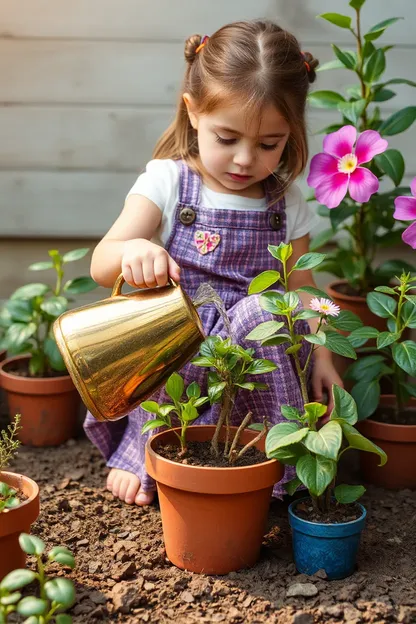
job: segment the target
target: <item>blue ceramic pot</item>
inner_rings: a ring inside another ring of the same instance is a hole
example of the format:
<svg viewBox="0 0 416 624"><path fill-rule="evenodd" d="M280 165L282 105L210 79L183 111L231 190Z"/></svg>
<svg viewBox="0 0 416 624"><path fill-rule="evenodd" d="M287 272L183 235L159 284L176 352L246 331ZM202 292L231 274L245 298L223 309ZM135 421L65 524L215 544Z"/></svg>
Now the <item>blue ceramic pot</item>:
<svg viewBox="0 0 416 624"><path fill-rule="evenodd" d="M366 510L363 506L357 503L363 514L356 520L344 523L328 524L311 522L298 517L294 512L298 504L309 499L305 498L292 502L289 508L289 521L292 528L293 550L296 567L300 573L312 575L320 569L324 569L329 580L342 579L352 574L355 569L356 558L361 534L365 524Z"/></svg>

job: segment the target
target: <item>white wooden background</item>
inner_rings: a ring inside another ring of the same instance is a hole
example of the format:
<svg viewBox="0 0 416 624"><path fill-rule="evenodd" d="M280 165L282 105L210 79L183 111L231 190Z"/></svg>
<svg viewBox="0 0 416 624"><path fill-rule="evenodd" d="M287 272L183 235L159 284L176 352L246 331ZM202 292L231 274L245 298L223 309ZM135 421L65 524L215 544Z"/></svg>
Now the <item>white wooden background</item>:
<svg viewBox="0 0 416 624"><path fill-rule="evenodd" d="M272 18L295 33L305 50L310 50L322 63L333 58L330 42L347 48L352 46L349 33L314 17L327 10L353 14L346 0L249 0L0 0L0 237L100 237L112 222L122 206L125 195L139 172L150 158L155 141L171 120L184 68L183 42L191 33L209 34L225 23L239 19L265 17ZM382 39L384 44L396 44L396 48L388 54L388 77L416 78L416 0L367 0L363 10L363 29L386 18L400 16L405 18L388 29ZM390 145L403 151L407 161L406 183L416 174L415 127L403 135L390 138ZM340 117L334 112L312 110L309 115L311 153L320 150L322 138L312 136L313 131ZM319 74L315 89L340 89L352 81L353 73L337 70ZM398 97L382 105L386 115L415 101L415 91L406 86L397 86Z"/></svg>

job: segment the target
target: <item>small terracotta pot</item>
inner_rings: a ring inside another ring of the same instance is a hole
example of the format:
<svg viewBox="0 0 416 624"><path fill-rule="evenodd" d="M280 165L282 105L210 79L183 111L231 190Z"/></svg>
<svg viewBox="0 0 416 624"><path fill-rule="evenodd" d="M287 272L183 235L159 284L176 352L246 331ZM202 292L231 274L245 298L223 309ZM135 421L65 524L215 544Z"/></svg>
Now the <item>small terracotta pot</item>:
<svg viewBox="0 0 416 624"><path fill-rule="evenodd" d="M77 427L77 419L80 402L80 397L69 375L47 378L34 378L20 376L13 374L12 369L22 363L29 362L29 356L24 355L6 359L0 366L0 384L5 392L8 400L10 419L14 418L15 414L21 414L20 429L18 433L18 438L23 444L33 446L56 446L75 436Z"/></svg>
<svg viewBox="0 0 416 624"><path fill-rule="evenodd" d="M29 533L31 525L37 518L39 514L39 488L35 481L23 475L10 472L0 472L0 481L4 482L17 490L21 490L27 498L19 506L8 511L0 513L0 581L8 573L17 568L25 568L26 555L20 547L18 539L21 532Z"/></svg>
<svg viewBox="0 0 416 624"><path fill-rule="evenodd" d="M3 350L0 350L0 362L1 362L6 358L7 352L4 348Z"/></svg>
<svg viewBox="0 0 416 624"><path fill-rule="evenodd" d="M283 477L284 468L275 460L267 460L263 463L244 467L219 468L190 466L167 460L156 453L159 446L178 443L174 432L170 430L158 434L148 440L146 447L146 470L157 483L166 552L170 561L179 568L198 573L222 575L239 569L253 566L258 559L266 525L273 485ZM215 426L190 426L186 433L188 441L211 441ZM241 436L241 444L245 445L258 433L246 429ZM256 447L264 451L264 439Z"/></svg>
<svg viewBox="0 0 416 624"><path fill-rule="evenodd" d="M416 425L400 425L380 423L370 419L359 422L357 427L362 434L383 449L389 458L385 466L379 467L378 457L372 453L360 452L360 462L363 478L369 483L390 489L416 489ZM381 395L380 406L391 406L395 400L395 395ZM416 399L412 399L409 405L416 410Z"/></svg>

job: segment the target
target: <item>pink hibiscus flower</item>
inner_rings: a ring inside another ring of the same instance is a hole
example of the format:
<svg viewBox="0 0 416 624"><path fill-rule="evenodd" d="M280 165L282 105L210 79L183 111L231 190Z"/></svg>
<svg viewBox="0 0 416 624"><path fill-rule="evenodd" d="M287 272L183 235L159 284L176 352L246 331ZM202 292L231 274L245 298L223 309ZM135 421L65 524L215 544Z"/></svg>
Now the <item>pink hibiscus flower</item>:
<svg viewBox="0 0 416 624"><path fill-rule="evenodd" d="M416 250L416 176L412 181L410 186L413 197L405 196L400 196L396 198L394 202L395 206L394 218L399 220L408 221L414 221L402 234L402 240Z"/></svg>
<svg viewBox="0 0 416 624"><path fill-rule="evenodd" d="M323 142L324 153L319 153L312 158L307 182L309 186L315 188L315 195L317 200L329 208L334 208L340 205L348 190L352 199L360 203L366 202L379 189L379 180L372 172L359 165L369 162L376 155L385 151L388 145L387 141L381 138L380 134L373 130L366 130L357 138L356 128L351 125L347 125L337 131L326 136Z"/></svg>

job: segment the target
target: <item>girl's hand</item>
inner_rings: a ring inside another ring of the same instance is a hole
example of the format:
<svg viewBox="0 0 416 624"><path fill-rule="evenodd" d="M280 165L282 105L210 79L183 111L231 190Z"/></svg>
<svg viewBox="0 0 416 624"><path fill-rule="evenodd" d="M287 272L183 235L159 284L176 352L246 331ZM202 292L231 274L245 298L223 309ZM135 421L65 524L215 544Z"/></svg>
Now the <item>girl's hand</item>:
<svg viewBox="0 0 416 624"><path fill-rule="evenodd" d="M171 258L165 249L154 243L146 239L133 239L125 242L122 260L122 273L125 280L130 286L141 288L149 288L166 285L169 276L176 281L180 281L180 268L176 262Z"/></svg>
<svg viewBox="0 0 416 624"><path fill-rule="evenodd" d="M327 394L329 399L327 414L321 419L321 423L323 424L328 421L333 408L332 385L335 384L343 388L344 386L343 382L333 364L331 354L327 351L317 350L315 361L312 371L312 387L314 400L318 402L322 402L324 390Z"/></svg>

